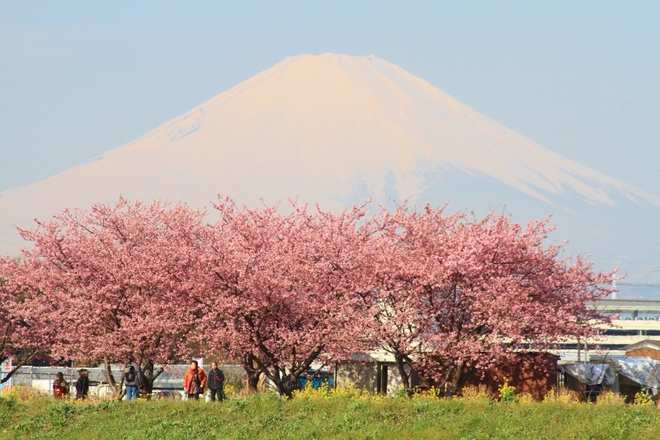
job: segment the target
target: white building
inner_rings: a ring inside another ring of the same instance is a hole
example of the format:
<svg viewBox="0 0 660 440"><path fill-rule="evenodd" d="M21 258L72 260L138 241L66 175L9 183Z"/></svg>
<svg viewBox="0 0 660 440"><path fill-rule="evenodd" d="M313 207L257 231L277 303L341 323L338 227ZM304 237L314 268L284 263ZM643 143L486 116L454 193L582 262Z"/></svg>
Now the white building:
<svg viewBox="0 0 660 440"><path fill-rule="evenodd" d="M660 300L624 299L605 299L590 304L603 314L614 315L611 325L600 325L599 337L585 340L568 340L553 352L561 357L561 363L581 361L588 361L593 358L603 359L603 357L626 356L623 348L646 340L660 342Z"/></svg>

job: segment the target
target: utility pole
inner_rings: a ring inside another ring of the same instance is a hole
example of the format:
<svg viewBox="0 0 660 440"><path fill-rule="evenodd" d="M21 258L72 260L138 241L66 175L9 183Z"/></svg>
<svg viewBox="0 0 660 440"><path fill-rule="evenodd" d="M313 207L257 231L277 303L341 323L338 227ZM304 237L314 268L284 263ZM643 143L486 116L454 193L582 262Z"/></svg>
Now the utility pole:
<svg viewBox="0 0 660 440"><path fill-rule="evenodd" d="M580 362L581 356L581 343L579 335L577 338L577 362Z"/></svg>

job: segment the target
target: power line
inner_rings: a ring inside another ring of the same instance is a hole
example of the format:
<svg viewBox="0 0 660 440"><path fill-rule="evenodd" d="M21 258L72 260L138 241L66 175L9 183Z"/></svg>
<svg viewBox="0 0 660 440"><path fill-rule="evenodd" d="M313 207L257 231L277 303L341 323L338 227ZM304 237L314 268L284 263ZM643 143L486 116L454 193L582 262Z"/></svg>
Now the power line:
<svg viewBox="0 0 660 440"><path fill-rule="evenodd" d="M2 242L10 244L14 244L16 245L21 243L19 241L6 239L5 237L2 237L2 239L0 239L0 242Z"/></svg>
<svg viewBox="0 0 660 440"><path fill-rule="evenodd" d="M30 226L32 226L33 225L29 222L24 221L0 215L0 218L11 221L12 222L18 223Z"/></svg>
<svg viewBox="0 0 660 440"><path fill-rule="evenodd" d="M629 273L649 272L653 272L660 271L660 265L656 265L650 267L638 269L633 269L626 271Z"/></svg>
<svg viewBox="0 0 660 440"><path fill-rule="evenodd" d="M26 248L28 247L24 245L18 246L12 246L12 248L6 247L8 246L0 244L0 257L8 256L9 255L16 256L20 254L20 249Z"/></svg>

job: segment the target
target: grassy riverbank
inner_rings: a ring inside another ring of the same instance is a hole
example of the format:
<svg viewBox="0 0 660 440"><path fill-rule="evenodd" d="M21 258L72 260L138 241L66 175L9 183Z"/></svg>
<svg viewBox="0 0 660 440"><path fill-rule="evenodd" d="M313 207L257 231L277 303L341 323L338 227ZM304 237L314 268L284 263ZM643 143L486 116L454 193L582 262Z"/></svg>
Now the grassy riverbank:
<svg viewBox="0 0 660 440"><path fill-rule="evenodd" d="M348 392L329 396L316 393L301 396L291 401L282 401L271 393L233 399L222 404L168 400L125 403L109 402L77 403L46 398L22 398L14 396L0 398L0 438L134 439L207 439L217 438L240 439L392 439L649 439L660 439L660 411L652 405L626 405L615 399L600 404L578 404L560 400L540 403L523 400L517 403L498 403L482 396L461 399L443 400L428 397L406 398L374 398Z"/></svg>

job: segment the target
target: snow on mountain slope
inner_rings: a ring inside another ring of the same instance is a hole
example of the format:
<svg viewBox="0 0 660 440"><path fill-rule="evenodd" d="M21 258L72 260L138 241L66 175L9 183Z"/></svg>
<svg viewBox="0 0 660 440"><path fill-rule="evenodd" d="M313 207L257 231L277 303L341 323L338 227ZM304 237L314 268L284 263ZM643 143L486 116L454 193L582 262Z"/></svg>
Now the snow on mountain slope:
<svg viewBox="0 0 660 440"><path fill-rule="evenodd" d="M582 204L616 208L623 203L660 208L660 198L559 156L473 110L428 83L379 58L326 54L318 56L304 55L289 58L208 101L125 146L105 153L99 160L69 170L41 182L4 192L0 198L0 214L23 221L34 217L45 218L68 206L86 207L95 202L112 202L121 194L128 198L180 200L194 206L208 206L218 192L232 197L238 202L256 205L261 199L273 204L292 196L302 201L319 202L323 208L336 209L359 196L373 196L378 203L392 199L424 202L438 176L467 176L477 182L479 175L512 190L504 199L493 193L492 205L511 203L507 198L535 200L548 208L546 212L579 210ZM458 200L455 209L470 207L470 200Z"/></svg>

